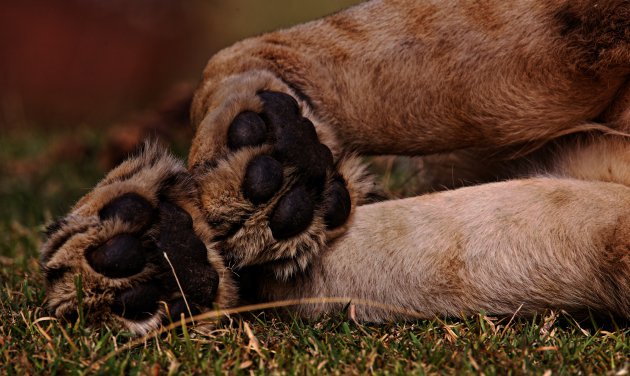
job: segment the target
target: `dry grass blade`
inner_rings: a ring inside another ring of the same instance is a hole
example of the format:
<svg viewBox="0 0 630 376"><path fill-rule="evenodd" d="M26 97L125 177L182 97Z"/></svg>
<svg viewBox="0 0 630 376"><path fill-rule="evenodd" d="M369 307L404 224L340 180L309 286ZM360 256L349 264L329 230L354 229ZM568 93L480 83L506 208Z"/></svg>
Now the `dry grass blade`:
<svg viewBox="0 0 630 376"><path fill-rule="evenodd" d="M501 336L504 336L506 332L515 318L523 307L523 305L522 303L519 307L513 314L501 333Z"/></svg>
<svg viewBox="0 0 630 376"><path fill-rule="evenodd" d="M248 336L249 342L247 347L248 351L249 349L253 349L257 354L263 358L264 358L264 356L261 351L260 348L259 340L257 338L254 334L249 325L247 322L243 322L244 329L247 336Z"/></svg>
<svg viewBox="0 0 630 376"><path fill-rule="evenodd" d="M127 343L116 350L97 360L92 364L92 368L96 370L105 362L115 356L125 351L133 348L146 342L148 339L156 337L161 334L172 330L188 323L192 323L194 319L199 321L211 319L216 319L226 315L257 311L268 309L287 307L306 304L347 304L350 300L355 304L373 307L404 315L410 318L422 319L427 317L418 312L400 307L394 307L378 302L362 299L358 299L346 297L319 297L315 298L304 298L249 305L230 309L218 310L206 312L166 326L149 333L142 337Z"/></svg>
<svg viewBox="0 0 630 376"><path fill-rule="evenodd" d="M348 312L348 316L350 320L356 323L357 322L356 315L356 305L352 303L349 306Z"/></svg>
<svg viewBox="0 0 630 376"><path fill-rule="evenodd" d="M192 311L189 305L183 290L174 268L171 262L166 253L167 252L163 252L163 254L168 263L170 267L182 296L183 299L189 314L191 318L191 321L194 325L194 321Z"/></svg>

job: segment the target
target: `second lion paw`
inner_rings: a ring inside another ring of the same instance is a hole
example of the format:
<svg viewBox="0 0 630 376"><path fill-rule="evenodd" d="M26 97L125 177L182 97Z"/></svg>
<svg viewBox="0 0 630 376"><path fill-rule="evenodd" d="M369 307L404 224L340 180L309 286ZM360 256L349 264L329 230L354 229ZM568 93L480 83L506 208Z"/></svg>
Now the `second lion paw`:
<svg viewBox="0 0 630 376"><path fill-rule="evenodd" d="M283 278L306 268L311 260L324 246L327 239L342 231L353 209L373 187L361 162L355 157L335 157L329 148L321 142L312 121L303 116L296 100L291 96L282 92L262 91L256 95L263 105L260 111L244 110L236 115L227 127L225 139L226 153L197 164L193 171L199 187L202 205L206 212L206 219L216 232L214 239L227 264L237 268L251 265L264 264L273 268L277 276ZM206 140L211 143L221 140ZM204 142L198 138L194 142Z"/></svg>

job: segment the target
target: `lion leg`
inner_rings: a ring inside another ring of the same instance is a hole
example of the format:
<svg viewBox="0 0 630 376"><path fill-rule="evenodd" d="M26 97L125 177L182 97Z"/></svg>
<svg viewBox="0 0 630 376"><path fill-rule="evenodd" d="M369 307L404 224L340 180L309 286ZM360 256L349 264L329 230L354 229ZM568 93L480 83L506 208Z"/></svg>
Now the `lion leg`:
<svg viewBox="0 0 630 376"><path fill-rule="evenodd" d="M533 313L546 308L557 308L572 311L592 309L630 318L630 150L630 144L623 138L608 136L588 136L558 144L530 167L531 178L482 185L406 199L361 206L357 210L352 227L313 263L309 273L297 276L288 283L278 282L260 273L254 275L265 281L254 294L270 300L311 297L347 297L373 301L395 309L391 310L366 306L357 307L357 317L377 321L405 316L400 311L410 310L427 317L444 314L457 315L484 311L498 314ZM297 309L304 315L313 316L341 306L320 304L302 306Z"/></svg>
<svg viewBox="0 0 630 376"><path fill-rule="evenodd" d="M208 63L192 104L192 118L196 131L189 157L190 170L200 178L200 197L207 214L207 222L217 231L216 243L229 265L235 267L260 264L271 266L280 277L302 270L323 245L350 226L354 207L364 202L371 188L359 162L345 152L405 154L417 155L466 148L492 150L533 141L537 144L561 135L588 129L606 129L592 121L608 107L624 84L629 70L630 45L627 2L611 0L604 7L584 0L578 3L545 1L535 8L527 2L509 5L497 0L488 4L497 16L487 22L476 17L488 12L465 2L443 2L438 5L412 1L372 1L311 23L245 40L216 54ZM479 28L494 38L480 38ZM614 34L611 45L602 44Z"/></svg>
<svg viewBox="0 0 630 376"><path fill-rule="evenodd" d="M422 316L474 314L482 310L490 314L535 313L547 308L564 309L571 312L588 309L607 312L630 318L630 188L619 184L555 178L531 178L483 185L411 198L366 205L357 208L353 226L314 262L309 272L286 282L275 281L267 277L257 293L264 299L276 300L310 297L344 297L357 299L356 317L363 320L380 321L409 317L410 310ZM341 308L344 304L309 304L297 308L301 314L310 317ZM376 302L379 306L361 305L362 300Z"/></svg>
<svg viewBox="0 0 630 376"><path fill-rule="evenodd" d="M200 185L203 204L208 210L208 221L221 235L215 239L228 263L235 267L276 261L276 274L286 276L305 268L314 251L349 227L354 207L364 202L371 186L364 177L360 163L346 152L420 155L465 148L496 150L510 145L542 142L561 135L588 129L607 127L593 122L609 105L626 81L630 51L626 20L627 2L610 0L604 8L585 1L578 4L543 1L540 7L532 7L526 2L515 6L498 1L489 3L497 14L490 26L474 18L485 11L463 3L441 3L437 6L422 2L372 1L317 21L240 42L211 58L193 101L192 118L196 131L189 157L190 170L197 176L208 176ZM614 46L602 46L600 42L614 32ZM493 39L479 38L479 27L493 34ZM587 18L595 22L581 28ZM212 178L216 172L222 176L220 180ZM590 38L594 43L579 44Z"/></svg>
<svg viewBox="0 0 630 376"><path fill-rule="evenodd" d="M433 2L407 0L403 1L371 1L316 21L242 41L218 53L209 62L192 105L192 118L197 131L191 155L192 164L213 155L225 155L227 128L238 112L248 109L258 111L254 95L261 90L274 90L291 94L300 104L305 116L315 123L323 143L330 147L334 155L340 147L371 154L423 155L471 147L493 149L516 144L545 141L566 134L588 129L606 129L605 125L594 123L627 85L626 79L630 71L630 4L624 0L592 1L525 1L514 4L493 0L480 3L459 1Z"/></svg>

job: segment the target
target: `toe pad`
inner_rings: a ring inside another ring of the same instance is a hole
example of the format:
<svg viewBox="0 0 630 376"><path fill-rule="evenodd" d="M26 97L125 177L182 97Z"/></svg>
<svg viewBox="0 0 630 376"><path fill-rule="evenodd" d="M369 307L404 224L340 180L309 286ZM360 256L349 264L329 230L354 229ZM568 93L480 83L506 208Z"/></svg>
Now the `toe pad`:
<svg viewBox="0 0 630 376"><path fill-rule="evenodd" d="M112 238L103 244L97 247L88 249L85 256L90 266L97 272L111 278L120 278L129 277L140 272L143 268L146 262L145 255L140 242L135 236L127 234L121 234Z"/></svg>
<svg viewBox="0 0 630 376"><path fill-rule="evenodd" d="M310 224L313 219L314 213L314 204L313 200L303 185L294 188L281 198L274 210L270 220L270 228L275 239L285 239L293 236L305 230Z"/></svg>

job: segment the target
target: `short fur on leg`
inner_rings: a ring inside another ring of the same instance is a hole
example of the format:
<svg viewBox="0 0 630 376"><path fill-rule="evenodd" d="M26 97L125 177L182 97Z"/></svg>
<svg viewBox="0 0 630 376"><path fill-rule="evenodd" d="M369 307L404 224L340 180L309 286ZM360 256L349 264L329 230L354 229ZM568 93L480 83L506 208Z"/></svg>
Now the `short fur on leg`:
<svg viewBox="0 0 630 376"><path fill-rule="evenodd" d="M630 319L630 144L622 138L595 137L558 146L557 154L532 171L540 176L470 187L411 198L361 206L357 210L352 227L314 261L310 270L286 282L274 280L264 273L254 273L253 295L262 300L278 300L311 297L340 297L377 302L379 307L356 305L357 319L377 322L411 317L405 311L429 318L444 315L456 316L473 314L483 310L490 314L533 314L549 308L578 312L592 310ZM300 305L296 311L310 318L342 308L341 304Z"/></svg>
<svg viewBox="0 0 630 376"><path fill-rule="evenodd" d="M188 161L196 174L213 174L216 161L226 171L225 160L234 161L233 171L219 173L243 181L248 160L272 151L264 146L234 152L227 141L233 121L244 111L265 112L259 92L272 91L288 94L297 101L303 116L313 121L319 140L331 150L336 161L344 158L344 150L363 153L417 155L471 148L488 154L508 148L526 154L559 136L586 131L624 132L624 126L610 118L620 116L619 97L627 94L627 78L630 71L630 25L626 16L630 10L627 1L566 1L532 0L510 5L497 0L475 3L457 0L445 2L374 0L313 22L247 39L217 53L208 63L192 104L192 120L196 131ZM317 210L313 220L298 236L276 242L269 235L264 219L274 216L271 208L291 192L286 189L301 171L284 168L284 188L256 215L231 183L205 183L214 186L202 194L212 222L228 235L221 241L225 256L234 267L276 260L277 276L287 276L308 264L308 249L314 249L343 232L343 226L333 233L322 230L321 212ZM351 197L365 196L364 191L350 192ZM505 175L490 172L485 180ZM343 178L348 185L362 187L366 184L354 184ZM220 198L218 191L231 192ZM218 224L221 216L227 222Z"/></svg>
<svg viewBox="0 0 630 376"><path fill-rule="evenodd" d="M623 93L627 93L627 79L630 72L630 4L624 0L529 0L513 3L497 0L478 2L462 1L375 0L367 2L319 20L247 39L221 51L210 59L192 105L192 120L197 129L191 156L196 161L207 151L216 152L216 135L222 136L223 124L215 120L216 108L230 105L241 84L245 92L268 84L293 95L313 113L309 117L322 123L338 145L360 152L378 154L422 155L472 147L493 150L512 145L544 142L566 134L595 129L624 128L614 122L598 123Z"/></svg>
<svg viewBox="0 0 630 376"><path fill-rule="evenodd" d="M547 309L562 309L572 312L582 312L588 309L630 318L630 188L612 183L547 178L519 180L477 186L412 198L361 206L357 210L353 227L316 260L308 272L286 282L275 281L267 277L257 282L261 289L256 292L262 301L312 297L342 297L377 302L381 307L357 305L356 316L359 320L378 322L408 318L405 309L427 318L446 315L455 316L474 314L482 310L490 314L510 315L517 312L526 316ZM341 309L342 305L302 305L296 309L302 316L313 317Z"/></svg>

